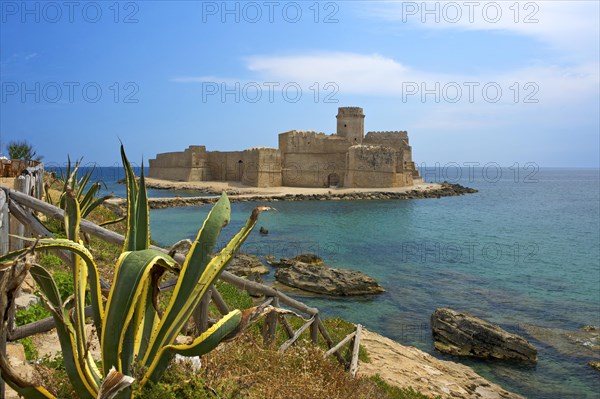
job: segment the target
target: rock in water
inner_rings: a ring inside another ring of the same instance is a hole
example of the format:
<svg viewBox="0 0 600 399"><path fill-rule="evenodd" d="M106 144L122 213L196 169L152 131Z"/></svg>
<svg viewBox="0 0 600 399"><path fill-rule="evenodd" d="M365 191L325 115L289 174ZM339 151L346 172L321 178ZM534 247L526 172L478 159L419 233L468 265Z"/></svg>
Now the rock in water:
<svg viewBox="0 0 600 399"><path fill-rule="evenodd" d="M258 256L246 254L237 254L232 258L227 267L227 270L236 275L243 277L247 276L268 274L269 270L260 260Z"/></svg>
<svg viewBox="0 0 600 399"><path fill-rule="evenodd" d="M299 262L312 265L319 266L324 265L323 259L314 254L307 253L305 254L301 254L296 256L292 258L281 258L278 260L271 259L266 262L271 266L276 267L291 267L294 263Z"/></svg>
<svg viewBox="0 0 600 399"><path fill-rule="evenodd" d="M377 282L376 280L360 272L351 270L339 269L335 269L323 264L317 265L298 261L294 259L278 263L281 267L276 271L275 276L278 282L293 287L312 292L321 294L338 296L361 295L377 294L385 291Z"/></svg>
<svg viewBox="0 0 600 399"><path fill-rule="evenodd" d="M569 330L557 328L549 328L527 324L521 325L529 336L552 347L562 355L572 357L589 357L597 360L600 351L600 331L595 327L589 325L577 330Z"/></svg>
<svg viewBox="0 0 600 399"><path fill-rule="evenodd" d="M308 254L302 254L292 258L292 261L295 261L309 264L311 265L320 266L324 264L323 259L318 256L314 254L310 253L306 253Z"/></svg>
<svg viewBox="0 0 600 399"><path fill-rule="evenodd" d="M434 311L431 318L432 329L435 347L439 352L461 356L470 356L489 359L512 360L537 363L537 350L526 340L518 335L510 333L497 326L469 314L455 311L447 308L439 308Z"/></svg>

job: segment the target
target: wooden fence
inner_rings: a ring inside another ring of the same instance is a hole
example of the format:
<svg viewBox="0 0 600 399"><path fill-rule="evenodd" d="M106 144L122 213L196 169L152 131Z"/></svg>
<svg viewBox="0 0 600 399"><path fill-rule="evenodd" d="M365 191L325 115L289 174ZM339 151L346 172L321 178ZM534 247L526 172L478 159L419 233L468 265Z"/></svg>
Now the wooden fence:
<svg viewBox="0 0 600 399"><path fill-rule="evenodd" d="M334 355L354 376L357 370L360 339L362 327L358 324L355 330L336 345L321 320L319 309L307 305L269 286L239 277L225 270L221 275L220 279L241 289L264 295L266 299L261 306L270 305L276 307L287 306L308 320L295 332L285 315L274 313L267 314L262 333L265 343L270 344L275 342L277 327L279 323L289 338L278 349L284 351L296 342L303 332L308 330L311 341L316 344L321 334L329 349L324 356ZM22 248L22 240L12 240L8 233L11 226L16 224L21 236L52 237L52 233L31 214L36 211L56 220L64 220L63 210L41 200L43 188L43 164L41 170L33 171L26 175L17 177L15 185L18 190L0 189L0 254L6 253L8 249ZM211 286L209 294L205 296L194 312L193 319L199 333L206 331L213 321L209 317L209 303L213 303L222 316L229 312L228 306L215 286ZM5 348L1 346L2 341L14 341L38 333L50 330L54 327L54 321L51 317L29 324L16 327L11 319L2 331L7 335L0 338L0 349L5 355ZM83 219L80 226L81 231L111 243L122 245L125 236ZM349 342L352 348L351 362L347 362L339 350ZM174 289L176 278L161 284L161 290ZM71 258L67 253L58 253L60 257L69 263ZM185 256L176 254L173 258L182 265ZM109 289L110 285L101 279L102 289ZM152 245L152 248L165 252L169 250ZM87 308L89 316L92 308Z"/></svg>
<svg viewBox="0 0 600 399"><path fill-rule="evenodd" d="M5 191L0 197L0 253L5 253L9 250L15 250L23 248L24 242L16 237L10 237L9 234L22 237L26 237L30 236L30 232L25 224L19 222L15 219L10 208L10 201ZM14 179L14 186L15 190L37 199L41 199L43 195L44 173L44 164L39 164L33 167L28 167L22 170L20 175Z"/></svg>
<svg viewBox="0 0 600 399"><path fill-rule="evenodd" d="M6 159L2 159L0 162L0 177L15 177L20 175L28 168L36 168L43 164L39 161L31 160L24 160L12 159L13 160Z"/></svg>

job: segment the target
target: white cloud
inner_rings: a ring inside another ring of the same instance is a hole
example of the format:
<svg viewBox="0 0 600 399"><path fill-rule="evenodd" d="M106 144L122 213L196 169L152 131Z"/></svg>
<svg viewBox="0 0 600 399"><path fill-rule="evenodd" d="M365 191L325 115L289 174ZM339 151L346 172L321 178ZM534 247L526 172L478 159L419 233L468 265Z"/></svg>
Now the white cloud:
<svg viewBox="0 0 600 399"><path fill-rule="evenodd" d="M435 1L370 2L361 4L361 14L373 18L424 29L454 29L466 31L498 31L533 37L573 57L597 59L600 33L599 21L600 3L596 1L467 1L454 1L443 0Z"/></svg>
<svg viewBox="0 0 600 399"><path fill-rule="evenodd" d="M393 59L376 54L365 54L333 52L312 54L276 56L255 56L247 59L247 69L264 81L295 82L307 87L316 82L322 85L328 82L334 82L342 94L372 95L397 97L407 101L415 99L435 102L435 94L439 94L440 102L492 102L499 97L499 103L522 102L527 95L529 100L554 103L587 98L597 93L599 84L598 63L588 63L575 66L561 66L554 64L540 64L502 73L491 73L474 75L458 74L430 73L418 70ZM461 98L456 101L460 91ZM499 89L502 93L495 93Z"/></svg>

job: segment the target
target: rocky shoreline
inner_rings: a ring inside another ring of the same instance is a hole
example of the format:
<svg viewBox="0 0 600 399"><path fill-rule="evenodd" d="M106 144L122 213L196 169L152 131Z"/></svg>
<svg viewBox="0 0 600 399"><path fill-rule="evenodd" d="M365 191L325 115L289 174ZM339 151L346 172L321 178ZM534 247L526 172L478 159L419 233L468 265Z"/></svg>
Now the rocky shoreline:
<svg viewBox="0 0 600 399"><path fill-rule="evenodd" d="M375 191L356 191L337 193L330 191L324 193L302 194L243 194L235 190L231 191L226 190L231 202L266 202L289 201L332 200L398 200L436 198L464 195L478 192L478 190L460 185L445 182L440 184L438 188L424 190L390 191L379 190ZM182 197L164 198L149 198L149 206L153 209L211 204L217 201L219 197L213 196ZM148 188L173 189L182 189L178 184L169 186L162 183L158 185L147 183ZM113 199L108 202L119 205L124 204L125 199ZM205 187L203 191L209 194L221 194Z"/></svg>
<svg viewBox="0 0 600 399"><path fill-rule="evenodd" d="M369 353L370 362L360 362L358 374L368 376L378 375L389 384L402 387L412 387L423 394L434 397L465 399L525 399L520 395L507 391L500 386L485 379L469 367L452 361L438 359L414 347L402 345L390 339L370 331L363 329L361 343Z"/></svg>

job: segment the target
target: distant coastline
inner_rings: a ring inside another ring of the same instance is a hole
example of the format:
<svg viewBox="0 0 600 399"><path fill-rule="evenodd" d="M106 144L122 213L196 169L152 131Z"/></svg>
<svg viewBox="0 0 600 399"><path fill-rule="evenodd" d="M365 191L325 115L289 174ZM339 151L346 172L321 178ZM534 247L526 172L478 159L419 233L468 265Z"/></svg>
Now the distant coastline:
<svg viewBox="0 0 600 399"><path fill-rule="evenodd" d="M400 200L411 199L437 198L462 195L479 192L478 190L452 183L420 183L409 187L360 189L354 188L319 188L277 187L261 188L245 186L236 182L180 182L156 179L146 177L146 184L148 188L168 190L194 190L208 195L188 197L149 198L149 206L154 209L182 206L189 206L215 203L218 194L226 192L232 202L265 202L288 201L328 200L389 200L396 199ZM116 198L108 201L112 204L121 205L125 203L124 199Z"/></svg>

